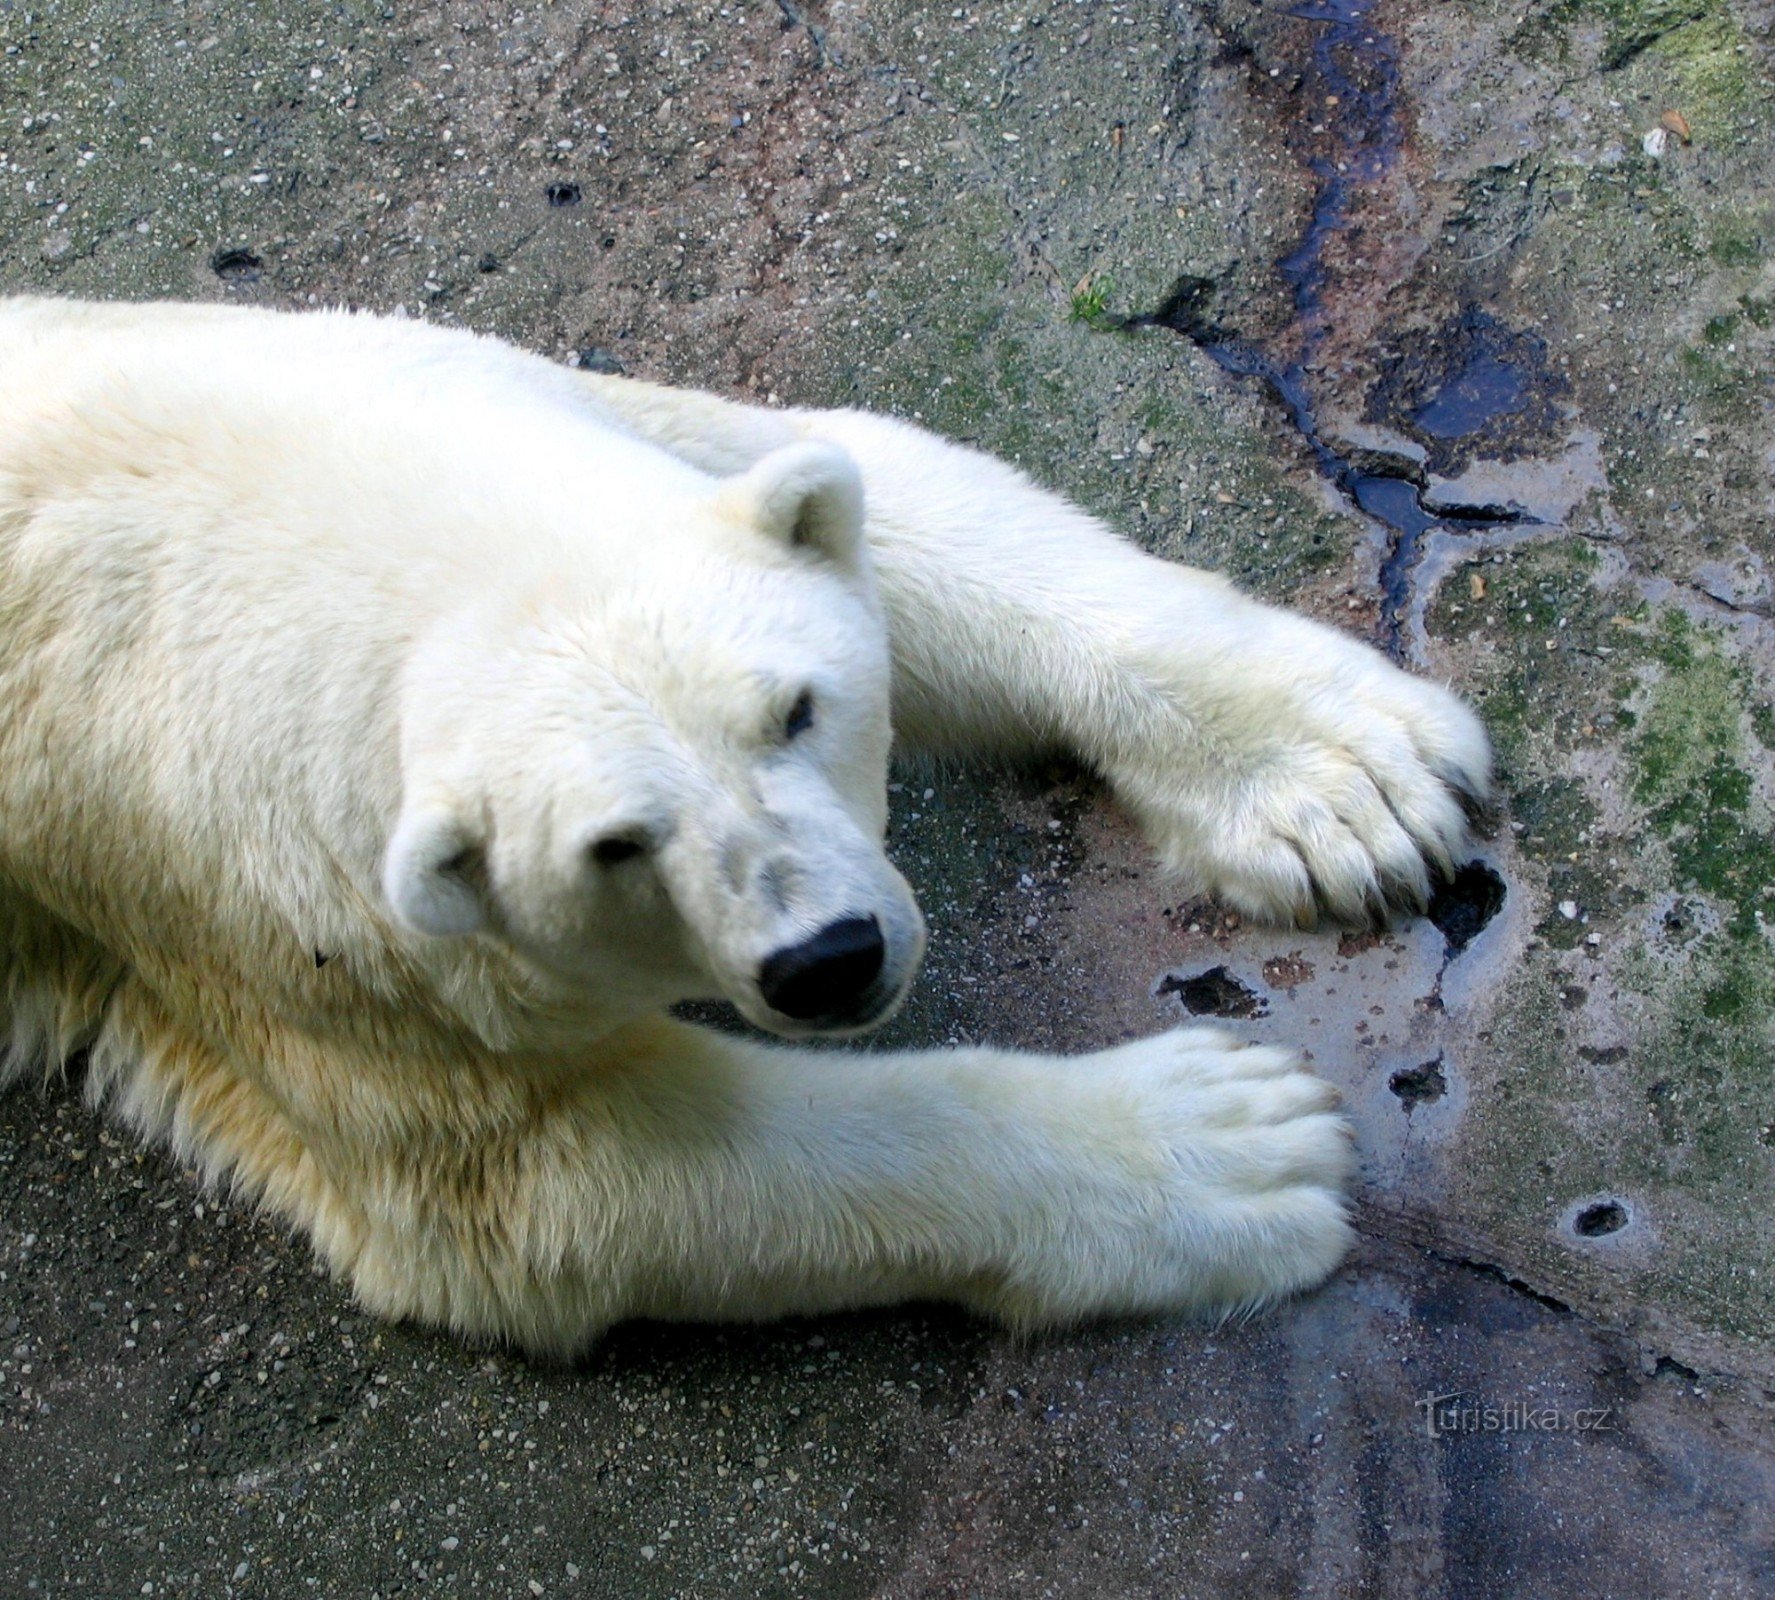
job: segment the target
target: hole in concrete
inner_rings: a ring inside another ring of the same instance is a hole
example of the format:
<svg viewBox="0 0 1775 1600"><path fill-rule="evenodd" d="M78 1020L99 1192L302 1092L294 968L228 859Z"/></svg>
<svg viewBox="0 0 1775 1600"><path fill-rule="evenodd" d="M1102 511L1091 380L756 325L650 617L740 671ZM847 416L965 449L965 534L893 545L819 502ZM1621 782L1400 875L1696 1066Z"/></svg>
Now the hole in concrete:
<svg viewBox="0 0 1775 1600"><path fill-rule="evenodd" d="M1667 950L1676 954L1686 953L1721 926L1720 913L1704 899L1679 894L1669 896L1667 902L1653 905L1647 927L1648 933Z"/></svg>
<svg viewBox="0 0 1775 1600"><path fill-rule="evenodd" d="M1459 867L1452 879L1437 887L1427 911L1428 918L1444 935L1450 958L1461 953L1503 907L1507 893L1505 882L1497 872L1485 863L1476 860Z"/></svg>
<svg viewBox="0 0 1775 1600"><path fill-rule="evenodd" d="M248 248L224 248L216 251L211 258L212 271L225 282L255 282L262 274L263 260Z"/></svg>
<svg viewBox="0 0 1775 1600"><path fill-rule="evenodd" d="M578 183L566 182L556 182L548 185L545 190L546 199L550 207L560 208L576 205L582 200L582 192Z"/></svg>
<svg viewBox="0 0 1775 1600"><path fill-rule="evenodd" d="M1421 1104L1437 1102L1446 1094L1447 1084L1441 1057L1414 1068L1402 1069L1393 1073L1389 1080L1389 1089L1399 1099L1408 1114Z"/></svg>
<svg viewBox="0 0 1775 1600"><path fill-rule="evenodd" d="M1158 994L1177 994L1185 1009L1193 1015L1245 1019L1262 1017L1268 1015L1268 1005L1257 993L1234 977L1225 966L1218 966L1191 978L1168 977L1160 984Z"/></svg>
<svg viewBox="0 0 1775 1600"><path fill-rule="evenodd" d="M1597 1238L1609 1236L1623 1229L1629 1221L1629 1214L1625 1206L1615 1200L1605 1200L1585 1206L1574 1219L1573 1228L1577 1235L1584 1238Z"/></svg>

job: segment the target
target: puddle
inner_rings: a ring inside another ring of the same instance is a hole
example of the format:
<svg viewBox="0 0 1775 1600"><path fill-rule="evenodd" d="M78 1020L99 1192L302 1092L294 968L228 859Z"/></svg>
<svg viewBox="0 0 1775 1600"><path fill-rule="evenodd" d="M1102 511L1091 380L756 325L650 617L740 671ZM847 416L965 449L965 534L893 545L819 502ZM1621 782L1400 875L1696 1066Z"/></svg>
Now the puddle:
<svg viewBox="0 0 1775 1600"><path fill-rule="evenodd" d="M1389 1090L1399 1101L1408 1115L1420 1105L1440 1101L1448 1091L1443 1058L1439 1057L1415 1067L1400 1069L1392 1073L1388 1081Z"/></svg>
<svg viewBox="0 0 1775 1600"><path fill-rule="evenodd" d="M1482 861L1474 860L1460 867L1451 880L1437 887L1427 912L1428 918L1445 937L1448 958L1458 957L1503 908L1507 895L1506 883L1497 871Z"/></svg>
<svg viewBox="0 0 1775 1600"><path fill-rule="evenodd" d="M1562 423L1556 400L1567 390L1564 381L1548 368L1546 344L1534 335L1513 329L1485 310L1469 305L1434 329L1397 338L1368 397L1365 419L1400 431L1425 447L1429 471L1445 477L1460 473L1476 460L1509 461L1544 450Z"/></svg>
<svg viewBox="0 0 1775 1600"><path fill-rule="evenodd" d="M1319 0L1289 7L1287 15L1319 26L1313 49L1313 94L1329 110L1301 155L1318 184L1310 222L1299 244L1276 264L1292 292L1295 314L1291 332L1300 354L1284 360L1216 326L1212 314L1213 284L1196 276L1183 277L1153 313L1128 319L1129 326L1163 326L1189 339L1227 373L1261 381L1310 450L1321 474L1343 498L1388 533L1380 571L1387 650L1396 660L1405 657L1414 578L1427 533L1454 525L1470 531L1532 521L1512 504L1452 512L1427 504L1422 485L1403 472L1378 471L1329 444L1322 431L1308 375L1330 332L1326 260L1327 244L1348 227L1353 196L1389 174L1403 145L1398 108L1398 46L1368 22L1375 6L1355 0ZM1499 418L1528 413L1533 391L1526 366L1513 350L1514 335L1483 313L1470 312L1459 320L1471 348L1461 364L1410 368L1398 388L1413 397L1406 429L1437 442L1486 438ZM1433 393L1408 374L1437 371Z"/></svg>
<svg viewBox="0 0 1775 1600"><path fill-rule="evenodd" d="M1481 431L1494 419L1522 411L1529 401L1530 377L1512 363L1487 353L1477 356L1428 401L1412 414L1416 428L1440 440L1463 439Z"/></svg>

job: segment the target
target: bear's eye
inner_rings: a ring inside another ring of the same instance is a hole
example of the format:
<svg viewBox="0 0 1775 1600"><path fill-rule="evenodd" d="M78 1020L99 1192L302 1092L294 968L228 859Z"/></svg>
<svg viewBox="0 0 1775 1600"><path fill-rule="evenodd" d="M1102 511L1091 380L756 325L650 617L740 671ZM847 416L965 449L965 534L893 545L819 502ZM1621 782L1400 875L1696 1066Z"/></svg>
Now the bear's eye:
<svg viewBox="0 0 1775 1600"><path fill-rule="evenodd" d="M785 738L792 740L812 727L814 722L814 706L811 691L804 690L794 702L785 720L784 728Z"/></svg>
<svg viewBox="0 0 1775 1600"><path fill-rule="evenodd" d="M645 852L646 846L644 842L632 835L618 834L599 839L590 848L590 856L598 866L606 868L614 867L637 857Z"/></svg>

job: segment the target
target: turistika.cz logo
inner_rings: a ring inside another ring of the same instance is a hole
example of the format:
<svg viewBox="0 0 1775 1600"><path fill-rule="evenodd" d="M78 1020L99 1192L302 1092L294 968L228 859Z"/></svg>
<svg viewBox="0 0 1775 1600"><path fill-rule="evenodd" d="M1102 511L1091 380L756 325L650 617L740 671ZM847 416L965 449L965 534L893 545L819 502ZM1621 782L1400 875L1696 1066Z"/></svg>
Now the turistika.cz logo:
<svg viewBox="0 0 1775 1600"><path fill-rule="evenodd" d="M1507 1401L1501 1404L1483 1403L1462 1392L1427 1396L1415 1402L1422 1415L1428 1437L1433 1440L1452 1434L1584 1433L1615 1430L1615 1407L1604 1406L1566 1410L1557 1406L1525 1401Z"/></svg>

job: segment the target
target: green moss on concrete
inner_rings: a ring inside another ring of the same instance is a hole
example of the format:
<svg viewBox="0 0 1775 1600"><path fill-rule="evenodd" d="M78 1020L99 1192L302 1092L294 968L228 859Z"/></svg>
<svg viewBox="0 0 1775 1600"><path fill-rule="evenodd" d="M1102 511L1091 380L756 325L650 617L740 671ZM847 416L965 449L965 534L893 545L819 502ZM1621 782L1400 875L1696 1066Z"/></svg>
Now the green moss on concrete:
<svg viewBox="0 0 1775 1600"><path fill-rule="evenodd" d="M1624 1295L1673 1308L1688 1324L1719 1335L1762 1341L1775 1321L1775 1274L1768 1270L1766 1218L1775 1202L1775 1167L1761 1132L1775 1121L1775 1062L1765 1021L1775 1007L1775 980L1767 950L1720 928L1686 945L1661 938L1655 926L1615 971L1634 998L1598 1049L1561 997L1587 969L1548 962L1525 971L1499 1000L1491 1048L1513 1071L1476 1109L1468 1169L1487 1174L1488 1225L1512 1239L1557 1282L1580 1285L1606 1303ZM1557 1222L1579 1200L1601 1193L1630 1202L1647 1230L1625 1256L1593 1251L1560 1234ZM1639 931L1615 929L1607 940L1635 939Z"/></svg>
<svg viewBox="0 0 1775 1600"><path fill-rule="evenodd" d="M1604 71L1654 75L1678 89L1691 124L1740 115L1769 96L1758 59L1728 0L1560 0L1525 25L1517 37L1518 48L1532 57L1571 55L1571 31L1578 25L1601 22L1603 32L1600 63Z"/></svg>
<svg viewBox="0 0 1775 1600"><path fill-rule="evenodd" d="M1469 688L1493 736L1506 785L1521 787L1533 784L1548 770L1545 752L1585 747L1607 737L1616 720L1606 670L1620 644L1621 597L1599 595L1594 586L1597 555L1583 539L1567 539L1465 564L1445 579L1426 618L1430 633L1449 639L1486 638L1496 645Z"/></svg>
<svg viewBox="0 0 1775 1600"><path fill-rule="evenodd" d="M1768 257L1770 232L1766 218L1750 213L1729 213L1716 220L1708 244L1708 254L1716 264L1725 267L1755 267Z"/></svg>
<svg viewBox="0 0 1775 1600"><path fill-rule="evenodd" d="M1767 764L1747 747L1756 725L1751 706L1758 703L1746 669L1724 654L1715 635L1692 624L1679 610L1664 611L1645 646L1661 672L1625 750L1634 772L1634 798L1646 808L1647 823L1667 845L1674 886L1708 895L1721 905L1735 935L1760 941L1760 921L1775 892L1775 837L1766 809L1755 800L1754 777Z"/></svg>
<svg viewBox="0 0 1775 1600"><path fill-rule="evenodd" d="M1769 86L1747 38L1725 0L1714 0L1696 20L1665 32L1649 47L1674 74L1690 121L1707 134L1728 119L1737 119L1769 99Z"/></svg>
<svg viewBox="0 0 1775 1600"><path fill-rule="evenodd" d="M1628 1181L1639 1183L1659 1209L1667 1243L1653 1267L1657 1291L1682 1305L1700 1324L1741 1336L1766 1337L1775 1313L1775 1285L1767 1268L1766 1219L1775 1200L1775 1168L1759 1135L1775 1116L1775 1053L1770 1050L1768 1019L1775 1011L1775 967L1767 940L1757 930L1729 925L1703 937L1675 964L1651 947L1628 970L1648 998L1651 1022L1636 1058L1635 1087L1658 1139L1639 1137L1625 1151Z"/></svg>
<svg viewBox="0 0 1775 1600"><path fill-rule="evenodd" d="M1558 1280L1587 1282L1603 1299L1622 1293L1623 1273L1642 1277L1633 1294L1674 1307L1695 1326L1743 1339L1764 1337L1775 1313L1775 1273L1745 1270L1767 1256L1766 1218L1775 1204L1775 1168L1761 1130L1775 1124L1775 951L1767 924L1775 912L1775 822L1759 789L1775 724L1767 693L1726 635L1666 606L1611 617L1609 671L1584 678L1534 670L1532 633L1513 644L1500 684L1519 710L1512 805L1524 857L1546 873L1538 935L1548 952L1527 964L1497 1006L1493 1051L1515 1069L1475 1123L1475 1168L1497 1176L1487 1204ZM1582 692L1621 696L1613 741L1632 814L1604 838L1587 786L1569 775L1570 744L1546 726L1554 697ZM1590 1253L1557 1234L1554 1224L1572 1203L1596 1193L1623 1195L1645 1214L1658 1247L1619 1258ZM1552 607L1522 603L1521 587L1573 606L1557 577L1577 573L1552 549L1497 586L1505 614L1544 624ZM1589 1026L1561 1000L1592 961L1607 962L1608 1020ZM1559 901L1573 902L1590 920L1562 915ZM1650 904L1679 890L1662 917Z"/></svg>
<svg viewBox="0 0 1775 1600"><path fill-rule="evenodd" d="M1263 396L1238 390L1184 339L1161 327L1101 332L1069 318L1069 303L1048 275L1032 270L1016 216L992 190L980 186L946 202L945 215L922 229L926 245L915 257L901 256L877 279L848 344L834 355L820 399L893 411L1016 463L1165 557L1222 571L1256 593L1285 600L1329 566L1348 559L1358 533L1355 520L1330 514L1310 491L1311 464L1278 441L1284 431ZM1156 281L1175 276L1174 263L1143 255L1134 267Z"/></svg>

